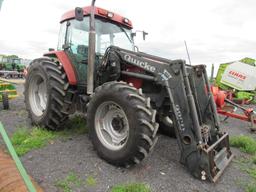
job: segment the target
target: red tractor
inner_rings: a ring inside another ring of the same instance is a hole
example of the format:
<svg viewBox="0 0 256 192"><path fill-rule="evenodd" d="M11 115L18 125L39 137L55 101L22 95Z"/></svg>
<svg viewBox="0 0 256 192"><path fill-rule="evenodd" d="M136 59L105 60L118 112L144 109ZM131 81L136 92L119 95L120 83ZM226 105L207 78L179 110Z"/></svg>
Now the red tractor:
<svg viewBox="0 0 256 192"><path fill-rule="evenodd" d="M25 98L26 106L33 123L51 130L59 130L71 114L78 110L86 115L90 138L99 156L112 164L120 166L127 166L140 163L153 149L157 141L157 135L158 127L169 130L175 133L181 152L181 161L195 177L204 180L208 179L215 182L219 177L231 160L233 156L230 150L228 134L222 133L213 97L211 93L205 66L201 65L193 66L187 65L184 60L170 60L136 51L133 40L132 25L130 20L115 13L94 6L95 0L93 0L91 6L83 8L77 8L63 15L61 19L61 27L57 51L50 51L41 58L33 60L28 69L25 86Z"/></svg>

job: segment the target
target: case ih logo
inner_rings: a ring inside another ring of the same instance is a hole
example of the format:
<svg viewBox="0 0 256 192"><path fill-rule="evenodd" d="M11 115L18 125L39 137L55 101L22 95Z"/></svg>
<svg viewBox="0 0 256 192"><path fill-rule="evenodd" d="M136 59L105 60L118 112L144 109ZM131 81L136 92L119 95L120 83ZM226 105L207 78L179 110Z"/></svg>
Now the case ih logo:
<svg viewBox="0 0 256 192"><path fill-rule="evenodd" d="M246 76L238 72L232 71L232 69L229 73L229 75L233 76L234 77L238 78L242 80L245 80L246 78Z"/></svg>

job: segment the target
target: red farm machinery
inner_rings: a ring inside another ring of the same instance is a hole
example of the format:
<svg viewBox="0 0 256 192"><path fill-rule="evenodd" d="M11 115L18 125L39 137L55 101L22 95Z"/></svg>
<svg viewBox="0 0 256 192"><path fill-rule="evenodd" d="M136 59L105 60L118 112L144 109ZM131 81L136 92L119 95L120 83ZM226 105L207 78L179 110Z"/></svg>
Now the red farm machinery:
<svg viewBox="0 0 256 192"><path fill-rule="evenodd" d="M256 131L256 116L255 112L253 108L246 108L232 101L232 96L229 91L224 91L219 89L219 87L216 87L212 86L211 88L217 108L217 112L222 115L227 117L223 120L225 120L230 117L244 121L250 122L251 124L251 128L250 126L251 131ZM237 113L236 110L239 109L244 113Z"/></svg>

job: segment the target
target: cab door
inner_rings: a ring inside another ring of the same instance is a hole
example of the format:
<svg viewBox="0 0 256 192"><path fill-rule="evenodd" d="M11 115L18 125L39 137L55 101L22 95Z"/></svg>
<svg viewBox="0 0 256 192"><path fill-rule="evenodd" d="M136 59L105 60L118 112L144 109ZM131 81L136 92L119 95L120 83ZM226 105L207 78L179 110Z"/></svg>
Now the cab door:
<svg viewBox="0 0 256 192"><path fill-rule="evenodd" d="M87 77L88 47L88 40L89 22L87 17L84 17L86 18L82 21L73 20L67 21L66 36L65 40L64 49L72 63L75 69L77 75L78 85L82 86L86 86Z"/></svg>

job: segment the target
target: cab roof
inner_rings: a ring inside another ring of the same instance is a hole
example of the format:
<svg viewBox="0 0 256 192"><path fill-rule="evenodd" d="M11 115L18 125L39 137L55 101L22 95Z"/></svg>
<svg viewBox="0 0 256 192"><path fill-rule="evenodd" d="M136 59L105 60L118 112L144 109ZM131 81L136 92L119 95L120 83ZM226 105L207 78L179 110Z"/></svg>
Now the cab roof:
<svg viewBox="0 0 256 192"><path fill-rule="evenodd" d="M113 22L116 23L120 24L127 27L127 28L131 29L133 28L132 23L130 20L124 17L110 11L97 7L95 7L95 16L98 17L104 18ZM75 17L75 10L73 10L66 12L61 18L60 24L61 23L67 20L74 19ZM86 16L90 15L90 14L92 7L90 6L88 6L83 8L83 12L84 16ZM113 17L110 17L111 16Z"/></svg>

